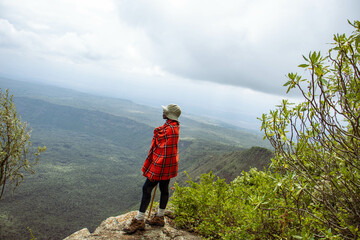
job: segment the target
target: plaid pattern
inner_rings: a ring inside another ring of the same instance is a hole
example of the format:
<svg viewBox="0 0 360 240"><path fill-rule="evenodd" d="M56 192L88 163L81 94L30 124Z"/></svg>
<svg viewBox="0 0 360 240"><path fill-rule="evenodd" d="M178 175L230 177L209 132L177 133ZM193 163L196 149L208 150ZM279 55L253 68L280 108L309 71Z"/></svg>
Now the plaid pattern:
<svg viewBox="0 0 360 240"><path fill-rule="evenodd" d="M160 127L154 129L154 135L147 159L146 159L142 168L143 174L146 177L151 180L157 181L160 180L167 180L177 176L179 156L178 149L179 131L180 127L179 122L168 119L166 123Z"/></svg>

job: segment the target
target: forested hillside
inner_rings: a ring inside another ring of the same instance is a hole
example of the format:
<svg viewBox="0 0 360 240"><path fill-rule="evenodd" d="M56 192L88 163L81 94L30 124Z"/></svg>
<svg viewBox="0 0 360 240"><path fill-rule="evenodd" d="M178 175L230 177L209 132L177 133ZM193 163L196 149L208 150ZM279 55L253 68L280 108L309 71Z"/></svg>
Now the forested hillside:
<svg viewBox="0 0 360 240"><path fill-rule="evenodd" d="M27 176L12 198L8 187L6 196L0 202L0 239L28 239L30 235L27 229L29 226L38 239L50 239L54 236L66 236L79 229L86 227L91 231L108 217L136 209L141 196L141 187L144 181L140 170L150 145L154 126L162 125L161 110L139 105L126 100L99 97L63 89L8 80L0 80L1 89L10 89L10 93L14 95L17 110L23 121L27 121L32 129L32 142L34 146L47 145L47 151L41 155L40 163L36 166L36 175ZM180 161L179 182L185 180L183 170L194 176L198 176L202 173L212 171L222 177L229 179L252 166L262 167L269 162L270 155L267 150L260 148L247 149L251 146L269 146L262 142L261 137L243 129L227 126L208 120L198 121L185 114L181 118Z"/></svg>
<svg viewBox="0 0 360 240"><path fill-rule="evenodd" d="M188 163L188 162L183 163L182 171L177 180L180 183L184 183L189 177L184 173L185 170L194 181L199 181L202 174L205 173L211 172L218 177L223 178L229 183L243 171L248 171L252 167L256 168L259 170L263 170L268 167L270 163L270 159L274 156L271 150L260 147L253 147L249 149L242 149L234 150L234 148L227 149L227 151L222 150L221 152L209 151L212 154L207 154L202 157L196 157L197 161ZM183 152L183 156L186 155L185 160L192 159L186 156L187 153L192 155L194 152L193 146L198 146L198 143L194 143L191 147ZM222 145L221 149L226 149L226 147Z"/></svg>

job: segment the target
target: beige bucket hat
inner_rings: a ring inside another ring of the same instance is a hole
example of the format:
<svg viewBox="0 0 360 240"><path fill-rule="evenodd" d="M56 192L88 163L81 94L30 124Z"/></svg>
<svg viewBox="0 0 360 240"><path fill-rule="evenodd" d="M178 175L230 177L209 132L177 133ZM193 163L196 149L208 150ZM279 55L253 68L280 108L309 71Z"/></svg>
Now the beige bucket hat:
<svg viewBox="0 0 360 240"><path fill-rule="evenodd" d="M166 117L172 120L178 121L178 119L181 114L181 109L178 105L174 104L170 104L166 106L162 106L164 112Z"/></svg>

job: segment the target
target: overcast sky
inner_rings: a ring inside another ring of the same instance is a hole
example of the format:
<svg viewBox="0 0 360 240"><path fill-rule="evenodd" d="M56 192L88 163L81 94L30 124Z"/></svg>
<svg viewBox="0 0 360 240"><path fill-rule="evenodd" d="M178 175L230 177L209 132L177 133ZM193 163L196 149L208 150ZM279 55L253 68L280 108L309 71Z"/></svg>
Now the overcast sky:
<svg viewBox="0 0 360 240"><path fill-rule="evenodd" d="M283 98L287 98L283 84L286 80L285 74L294 71L302 71L296 67L303 62L302 56L313 50L326 51L335 33L350 33L352 29L346 20L359 20L360 12L360 0L191 0L31 0L0 0L0 77L31 81L38 81L83 91L133 100L138 103L156 106L177 103L182 107L185 114L204 114L230 121L244 127L256 128L259 124L255 118L273 108Z"/></svg>

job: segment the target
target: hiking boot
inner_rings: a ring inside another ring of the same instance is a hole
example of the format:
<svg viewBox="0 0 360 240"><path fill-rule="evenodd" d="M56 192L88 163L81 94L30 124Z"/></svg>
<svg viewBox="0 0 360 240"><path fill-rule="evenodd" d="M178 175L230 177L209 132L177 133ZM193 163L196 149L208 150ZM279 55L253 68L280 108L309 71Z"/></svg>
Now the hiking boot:
<svg viewBox="0 0 360 240"><path fill-rule="evenodd" d="M123 231L129 234L135 233L138 230L144 230L145 228L145 222L142 220L138 220L134 217L129 225L124 228Z"/></svg>
<svg viewBox="0 0 360 240"><path fill-rule="evenodd" d="M146 223L150 225L157 226L163 226L165 225L164 216L157 216L156 214L154 215L149 219L146 220Z"/></svg>

